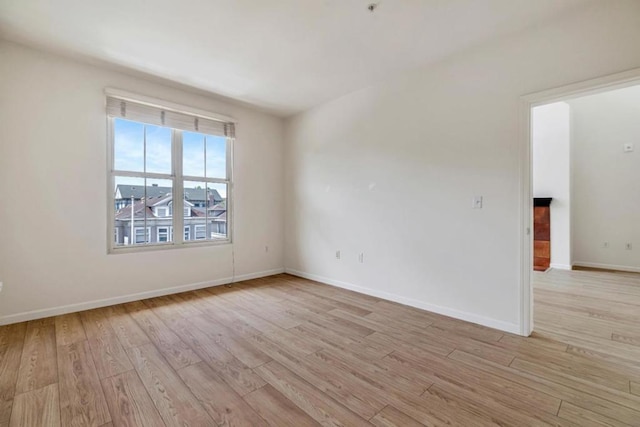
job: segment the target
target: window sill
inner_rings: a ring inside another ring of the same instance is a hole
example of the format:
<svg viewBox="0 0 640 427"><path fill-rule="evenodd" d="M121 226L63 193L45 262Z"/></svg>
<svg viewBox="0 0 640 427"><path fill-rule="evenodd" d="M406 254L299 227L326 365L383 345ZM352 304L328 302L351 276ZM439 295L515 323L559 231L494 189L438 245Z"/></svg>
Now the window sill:
<svg viewBox="0 0 640 427"><path fill-rule="evenodd" d="M108 254L110 255L145 252L150 252L164 250L205 247L233 245L232 239L221 239L219 240L197 241L191 241L179 244L173 243L165 243L155 244L124 246L113 246L108 249Z"/></svg>

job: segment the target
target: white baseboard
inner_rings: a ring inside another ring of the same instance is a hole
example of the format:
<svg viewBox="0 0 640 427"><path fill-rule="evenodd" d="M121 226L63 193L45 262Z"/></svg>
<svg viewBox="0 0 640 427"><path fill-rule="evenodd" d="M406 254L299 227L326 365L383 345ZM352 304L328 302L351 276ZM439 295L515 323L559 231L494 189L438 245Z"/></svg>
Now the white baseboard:
<svg viewBox="0 0 640 427"><path fill-rule="evenodd" d="M550 268L554 269L563 270L572 270L572 266L571 265L561 264L551 263L550 266Z"/></svg>
<svg viewBox="0 0 640 427"><path fill-rule="evenodd" d="M300 271L294 269L286 268L285 272L292 275L297 276L330 285L350 290L367 295L376 297L439 314L481 325L507 332L520 335L521 333L519 324L505 322L490 318L474 314L432 304L422 301L368 288Z"/></svg>
<svg viewBox="0 0 640 427"><path fill-rule="evenodd" d="M586 262L578 261L573 264L574 266L583 267L598 268L605 269L622 271L631 272L640 272L640 267L626 266L610 264L598 263Z"/></svg>
<svg viewBox="0 0 640 427"><path fill-rule="evenodd" d="M263 271L235 276L235 278L230 277L161 289L90 301L49 308L36 310L4 316L0 317L0 325L4 325L43 318L75 312L146 299L161 296L179 293L187 291L228 284L232 282L236 282L274 275L284 273L284 268Z"/></svg>
<svg viewBox="0 0 640 427"><path fill-rule="evenodd" d="M237 282L265 277L284 273L286 269L282 268L278 268L276 269L268 270L240 275L235 276L233 280L234 283ZM230 279L230 281L224 284L232 283Z"/></svg>

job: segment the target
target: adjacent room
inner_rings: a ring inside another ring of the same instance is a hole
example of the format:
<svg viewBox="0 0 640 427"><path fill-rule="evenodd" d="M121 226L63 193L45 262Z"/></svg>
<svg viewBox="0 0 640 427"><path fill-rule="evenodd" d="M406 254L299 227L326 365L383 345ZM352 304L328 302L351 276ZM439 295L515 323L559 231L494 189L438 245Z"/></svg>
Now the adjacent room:
<svg viewBox="0 0 640 427"><path fill-rule="evenodd" d="M159 1L0 0L0 426L437 426L592 426L640 426L640 48L640 2L636 0L211 0Z"/></svg>
<svg viewBox="0 0 640 427"><path fill-rule="evenodd" d="M640 208L639 165L635 149L640 133L640 86L630 81L613 88L591 90L532 108L531 128L534 210L534 336L569 344L565 351L572 355L589 355L595 367L599 360L609 362L588 373L596 383L624 391L634 386L615 368L616 364L637 366L638 355L640 259L632 246L640 229L636 221ZM565 369L577 369L573 359L571 355L565 359ZM510 366L523 366L518 360ZM540 369L526 364L525 369Z"/></svg>

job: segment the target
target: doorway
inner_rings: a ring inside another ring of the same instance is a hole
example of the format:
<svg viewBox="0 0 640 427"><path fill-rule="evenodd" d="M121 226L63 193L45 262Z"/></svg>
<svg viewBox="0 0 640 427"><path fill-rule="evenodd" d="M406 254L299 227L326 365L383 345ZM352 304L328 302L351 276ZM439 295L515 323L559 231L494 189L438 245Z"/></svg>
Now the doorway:
<svg viewBox="0 0 640 427"><path fill-rule="evenodd" d="M585 209L579 202L585 197L576 198L579 193L573 181L576 176L575 164L570 161L575 158L575 144L569 141L577 135L571 133L571 121L576 119L570 113L572 104L581 111L593 110L593 105L598 105L598 99L594 104L593 96L636 86L640 89L640 69L614 75L525 96L521 100L522 121L521 192L522 197L521 218L521 241L522 245L521 268L521 335L529 336L534 328L533 309L534 249L545 246L534 242L536 234L532 204L533 198L551 198L550 212L550 229L546 236L539 232L537 237L545 237L548 241L549 267L558 270L571 270L573 265L590 263L575 257L594 257L585 253L611 248L615 239L615 249L619 251L622 240L623 250L631 251L633 243L631 238L620 237L618 232L608 232L611 237L595 234L593 228L587 233L583 232L589 221L575 221L575 209ZM541 150L534 146L536 120L544 117L556 119L556 124L545 129L537 128L537 136L544 133L557 143ZM533 170L536 157L539 161L546 158L556 168L545 175ZM584 243L586 238L599 242L595 250L593 243ZM624 154L627 147L620 143L619 151ZM640 134L637 139L639 154L634 157L640 157ZM611 175L615 176L617 168L614 164ZM555 205L551 192L557 197ZM580 239L576 239L576 232L580 232ZM557 127L564 120L565 124ZM582 157L587 157L580 151ZM597 217L600 213L591 215ZM588 155L594 157L593 152Z"/></svg>

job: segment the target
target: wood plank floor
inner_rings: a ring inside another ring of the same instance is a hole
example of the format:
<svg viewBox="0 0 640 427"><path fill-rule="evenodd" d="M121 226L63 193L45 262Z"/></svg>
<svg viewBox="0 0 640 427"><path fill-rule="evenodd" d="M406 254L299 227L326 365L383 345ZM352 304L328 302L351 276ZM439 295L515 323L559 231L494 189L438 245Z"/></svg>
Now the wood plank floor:
<svg viewBox="0 0 640 427"><path fill-rule="evenodd" d="M528 339L283 274L236 284L232 287L218 287L29 322L0 327L0 426L314 426L417 426L421 425L500 426L554 425L559 426L640 426L640 275L578 271L553 271L535 274L535 333Z"/></svg>

